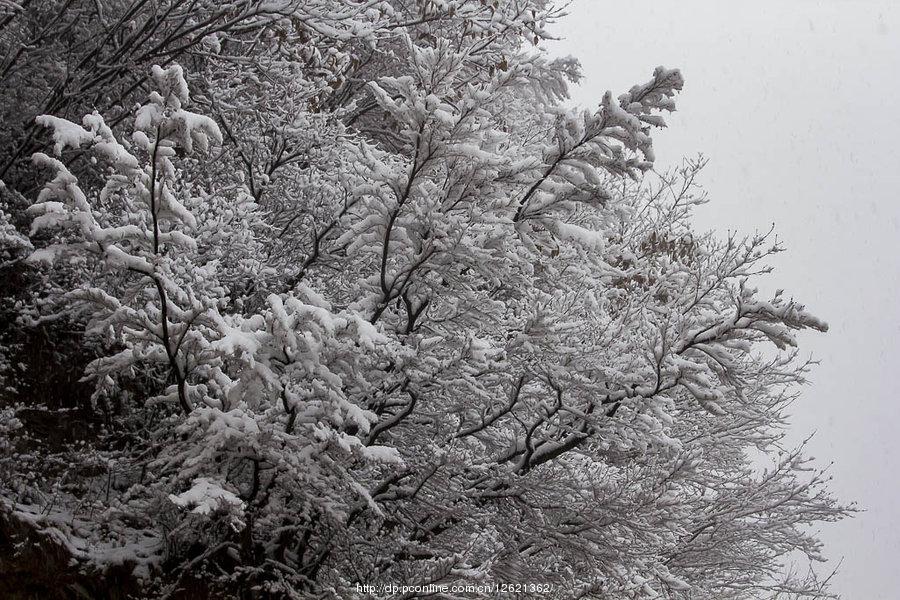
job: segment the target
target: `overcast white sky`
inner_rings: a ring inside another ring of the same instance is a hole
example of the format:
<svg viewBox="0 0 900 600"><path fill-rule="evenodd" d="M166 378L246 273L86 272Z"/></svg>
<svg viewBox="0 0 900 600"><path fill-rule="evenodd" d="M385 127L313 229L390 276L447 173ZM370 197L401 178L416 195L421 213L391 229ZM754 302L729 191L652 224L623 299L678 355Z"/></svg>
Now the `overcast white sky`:
<svg viewBox="0 0 900 600"><path fill-rule="evenodd" d="M895 398L900 367L900 246L898 242L900 170L900 115L897 107L900 90L900 3L857 0L722 2L692 0L626 3L603 0L576 0L557 30L565 39L555 45L554 53L575 55L582 61L585 80L572 93L580 104L595 107L606 88L619 93L647 79L656 65L682 68L687 83L668 128L654 139L660 169L701 152L711 159L702 179L712 201L700 209L696 223L703 229L766 230L773 222L789 251L779 257L767 288L782 287L831 324L829 334L802 335L803 348L821 361L794 412L794 432L797 440L816 430L811 451L823 465L833 460L834 490L843 500L856 500L867 511L854 519L823 528L828 557L844 562L834 584L845 600L895 600L900 598L900 489L896 469L900 452L900 412Z"/></svg>

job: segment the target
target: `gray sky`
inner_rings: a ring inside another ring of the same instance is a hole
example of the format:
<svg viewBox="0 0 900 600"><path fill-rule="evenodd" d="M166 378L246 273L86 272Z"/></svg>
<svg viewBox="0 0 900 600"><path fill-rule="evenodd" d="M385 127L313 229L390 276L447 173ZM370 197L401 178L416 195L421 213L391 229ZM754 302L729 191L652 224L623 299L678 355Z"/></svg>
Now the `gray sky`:
<svg viewBox="0 0 900 600"><path fill-rule="evenodd" d="M702 151L711 161L701 177L712 201L698 211L699 228L751 232L774 224L788 251L780 255L766 288L782 287L831 324L829 334L802 335L802 348L821 361L794 410L794 439L816 431L810 450L823 466L833 459L833 489L842 500L855 500L867 511L854 519L822 529L828 556L844 564L833 582L845 600L895 600L900 597L900 529L898 463L900 430L894 383L900 371L900 255L897 242L900 205L895 197L900 186L900 119L896 106L900 85L900 3L851 0L730 3L690 0L616 4L607 0L576 0L557 30L565 39L555 45L554 53L575 55L582 61L585 79L572 95L580 104L595 107L606 88L618 94L647 79L656 65L681 68L687 81L668 129L655 137L658 168L675 164Z"/></svg>

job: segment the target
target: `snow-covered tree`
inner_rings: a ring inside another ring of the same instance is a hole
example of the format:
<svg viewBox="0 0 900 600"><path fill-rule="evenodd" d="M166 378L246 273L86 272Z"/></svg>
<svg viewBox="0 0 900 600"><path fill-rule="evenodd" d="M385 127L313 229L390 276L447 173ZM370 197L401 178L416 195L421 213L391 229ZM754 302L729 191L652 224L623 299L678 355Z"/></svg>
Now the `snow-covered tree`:
<svg viewBox="0 0 900 600"><path fill-rule="evenodd" d="M472 597L449 586L523 584L522 597L747 599L832 597L814 571L799 577L791 565L821 561L821 546L809 527L850 513L826 491L827 476L798 449L784 448L787 409L809 368L796 352L795 331L828 327L782 292L763 299L753 286L778 246L769 233L743 239L693 231L692 208L706 199L694 184L703 161L656 174L651 136L684 84L679 71L658 67L647 81L617 96L607 92L593 111L566 107L567 83L579 76L575 59L550 59L541 46L560 10L544 0L474 0L258 2L114 2L100 1L92 25L104 61L79 63L75 85L98 109L75 116L78 94L64 94L21 130L6 123L19 154L44 140L27 175L16 154L6 160L20 195L31 200L31 242L5 217L0 223L9 259L43 283L20 306L22 332L47 322L81 323L96 426L75 444L52 444L34 432L34 408L14 392L0 409L0 526L7 536L9 572L41 546L64 559L50 565L58 580L93 597L112 597L111 581L142 597L364 598L366 584L448 586L438 597ZM0 23L24 36L40 13L22 8ZM66 3L40 34L64 45L54 28L77 20ZM108 97L97 86L126 73L135 84ZM2 592L26 585L54 595L46 582L16 577ZM9 56L23 82L31 71Z"/></svg>

